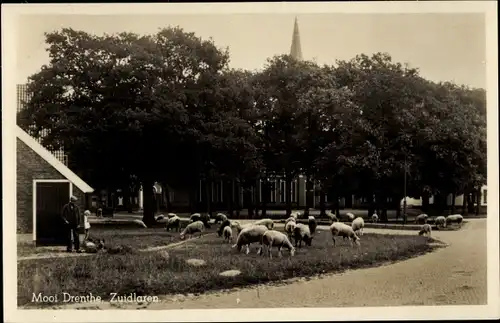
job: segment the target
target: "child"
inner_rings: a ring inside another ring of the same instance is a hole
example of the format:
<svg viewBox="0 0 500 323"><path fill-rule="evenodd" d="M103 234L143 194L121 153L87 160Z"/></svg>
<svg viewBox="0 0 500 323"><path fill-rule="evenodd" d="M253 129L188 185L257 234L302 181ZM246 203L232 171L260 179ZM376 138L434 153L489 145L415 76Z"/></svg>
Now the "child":
<svg viewBox="0 0 500 323"><path fill-rule="evenodd" d="M84 226L85 234L84 241L88 240L89 235L90 223L88 221L88 216L90 216L91 212L89 210L85 210L84 213Z"/></svg>

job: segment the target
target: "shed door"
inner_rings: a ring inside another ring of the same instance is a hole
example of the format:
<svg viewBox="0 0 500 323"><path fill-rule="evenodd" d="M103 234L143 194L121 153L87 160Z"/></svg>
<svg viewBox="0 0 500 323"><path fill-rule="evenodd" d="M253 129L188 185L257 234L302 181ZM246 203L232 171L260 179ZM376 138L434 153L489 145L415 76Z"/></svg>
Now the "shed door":
<svg viewBox="0 0 500 323"><path fill-rule="evenodd" d="M69 190L70 182L38 182L36 186L36 239L37 245L65 245L65 237L63 223L61 216L62 209L65 204L68 203L70 195Z"/></svg>

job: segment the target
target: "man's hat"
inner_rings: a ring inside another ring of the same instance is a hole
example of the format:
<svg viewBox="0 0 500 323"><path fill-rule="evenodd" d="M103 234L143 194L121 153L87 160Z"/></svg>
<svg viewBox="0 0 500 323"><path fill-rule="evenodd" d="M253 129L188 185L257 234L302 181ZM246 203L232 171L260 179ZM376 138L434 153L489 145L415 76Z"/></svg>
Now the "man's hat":
<svg viewBox="0 0 500 323"><path fill-rule="evenodd" d="M77 197L73 196L71 196L70 199L71 202L76 202L78 200Z"/></svg>

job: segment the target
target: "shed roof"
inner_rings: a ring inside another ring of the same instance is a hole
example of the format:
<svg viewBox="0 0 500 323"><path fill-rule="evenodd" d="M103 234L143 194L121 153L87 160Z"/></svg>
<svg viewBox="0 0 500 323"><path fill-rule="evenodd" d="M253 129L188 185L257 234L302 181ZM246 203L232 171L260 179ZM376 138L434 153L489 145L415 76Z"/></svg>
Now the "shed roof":
<svg viewBox="0 0 500 323"><path fill-rule="evenodd" d="M48 150L39 143L19 126L16 126L16 137L20 139L24 143L59 172L67 179L79 188L82 192L87 193L91 193L95 190L90 186L71 170L59 160Z"/></svg>

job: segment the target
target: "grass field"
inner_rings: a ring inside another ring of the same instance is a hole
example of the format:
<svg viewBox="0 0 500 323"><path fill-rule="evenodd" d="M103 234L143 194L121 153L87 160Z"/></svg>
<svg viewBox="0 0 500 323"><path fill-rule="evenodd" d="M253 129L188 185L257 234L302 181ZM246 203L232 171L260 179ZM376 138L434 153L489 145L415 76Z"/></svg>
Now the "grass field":
<svg viewBox="0 0 500 323"><path fill-rule="evenodd" d="M184 293L200 293L211 290L224 289L260 283L272 282L295 277L303 277L330 272L340 272L347 269L375 266L388 261L396 261L416 256L430 251L437 247L429 244L433 239L416 235L391 235L363 234L360 247L351 247L349 242L338 239L334 248L329 232L324 231L317 234L311 247L304 247L296 252L295 257L289 258L287 250L283 251L284 258L277 258L275 249L273 259L256 255L257 245L253 245L250 254L238 253L214 234L209 234L169 250L167 256L165 251L118 254L114 255L105 253L83 258L72 258L27 260L18 262L18 306L27 305L31 302L32 294L41 292L46 295L60 294L65 291L75 296L91 293L108 300L110 292L125 294L134 292L138 295L160 295ZM140 238L121 234L120 238L109 237L115 241L121 240L143 246L147 244L151 245L159 241L165 245L171 235L151 232ZM193 267L185 262L191 258L203 259L207 264L200 267ZM223 277L219 275L224 270L237 269L242 273L234 277ZM178 239L178 234L174 234L173 240Z"/></svg>

